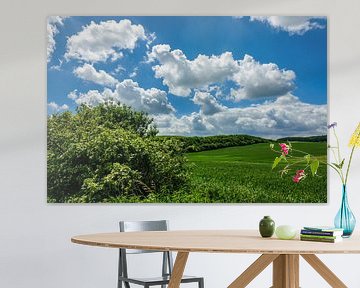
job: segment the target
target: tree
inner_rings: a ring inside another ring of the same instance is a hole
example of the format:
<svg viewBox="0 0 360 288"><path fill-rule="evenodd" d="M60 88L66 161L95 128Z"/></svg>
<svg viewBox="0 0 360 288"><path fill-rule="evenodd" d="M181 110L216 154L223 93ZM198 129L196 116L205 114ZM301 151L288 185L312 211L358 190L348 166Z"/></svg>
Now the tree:
<svg viewBox="0 0 360 288"><path fill-rule="evenodd" d="M164 141L158 141L156 136L157 132L152 119L143 112L137 112L128 107L118 104L100 104L95 107L79 106L76 113L65 112L48 116L48 201L53 202L118 202L145 201L152 194L172 194L187 185L188 175L186 161L179 143L176 139L168 139Z"/></svg>

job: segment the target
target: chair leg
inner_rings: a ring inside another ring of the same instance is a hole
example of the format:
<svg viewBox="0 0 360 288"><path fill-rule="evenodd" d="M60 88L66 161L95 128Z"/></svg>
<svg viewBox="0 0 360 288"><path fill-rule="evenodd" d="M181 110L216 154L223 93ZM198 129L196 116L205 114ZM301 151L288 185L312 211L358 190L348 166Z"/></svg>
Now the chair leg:
<svg viewBox="0 0 360 288"><path fill-rule="evenodd" d="M119 250L119 254L118 267L118 283L117 288L122 288L122 280L119 279L119 276L122 276L123 275L122 270L122 254L120 248Z"/></svg>
<svg viewBox="0 0 360 288"><path fill-rule="evenodd" d="M204 288L204 279L200 279L198 283L198 287L200 288Z"/></svg>

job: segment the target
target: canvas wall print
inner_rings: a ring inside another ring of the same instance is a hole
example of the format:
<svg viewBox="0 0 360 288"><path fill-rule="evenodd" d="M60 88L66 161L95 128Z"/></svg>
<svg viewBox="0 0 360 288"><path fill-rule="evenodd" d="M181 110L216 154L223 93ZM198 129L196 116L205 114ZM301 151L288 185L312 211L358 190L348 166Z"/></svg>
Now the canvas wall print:
<svg viewBox="0 0 360 288"><path fill-rule="evenodd" d="M47 19L47 198L50 203L327 203L327 170L325 165L327 148L327 18L319 16L251 16L217 17L133 16L105 17L52 16ZM301 169L296 160L285 157L290 144L298 158L308 159L305 153L310 153L319 167L314 175L312 162L294 176L287 168ZM281 161L273 169L276 152ZM306 182L297 180L306 176Z"/></svg>

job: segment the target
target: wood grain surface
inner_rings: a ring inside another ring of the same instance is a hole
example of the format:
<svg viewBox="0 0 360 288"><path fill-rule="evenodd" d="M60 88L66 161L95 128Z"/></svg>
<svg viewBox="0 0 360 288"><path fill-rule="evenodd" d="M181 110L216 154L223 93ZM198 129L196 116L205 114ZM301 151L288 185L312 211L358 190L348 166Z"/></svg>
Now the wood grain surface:
<svg viewBox="0 0 360 288"><path fill-rule="evenodd" d="M259 234L257 230L192 230L188 231L126 232L103 233L75 236L71 239L72 243L103 247L169 251L196 252L231 253L270 254L325 254L360 253L360 239L359 235L355 235L338 243L329 243L301 241L297 238L292 240L282 240L275 238L262 238Z"/></svg>

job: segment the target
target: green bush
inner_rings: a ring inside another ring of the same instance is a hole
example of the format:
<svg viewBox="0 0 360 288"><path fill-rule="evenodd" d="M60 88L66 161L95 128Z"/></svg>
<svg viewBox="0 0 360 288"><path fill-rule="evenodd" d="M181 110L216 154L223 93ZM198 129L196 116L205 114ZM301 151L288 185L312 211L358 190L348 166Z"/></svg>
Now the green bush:
<svg viewBox="0 0 360 288"><path fill-rule="evenodd" d="M152 119L142 112L136 112L125 106L110 104L105 104L94 107L80 106L76 113L66 112L49 116L48 121L48 202L124 202L145 201L150 195L171 194L187 186L188 178L188 169L179 142L175 139L168 139L160 142L156 140L157 131L152 123Z"/></svg>

